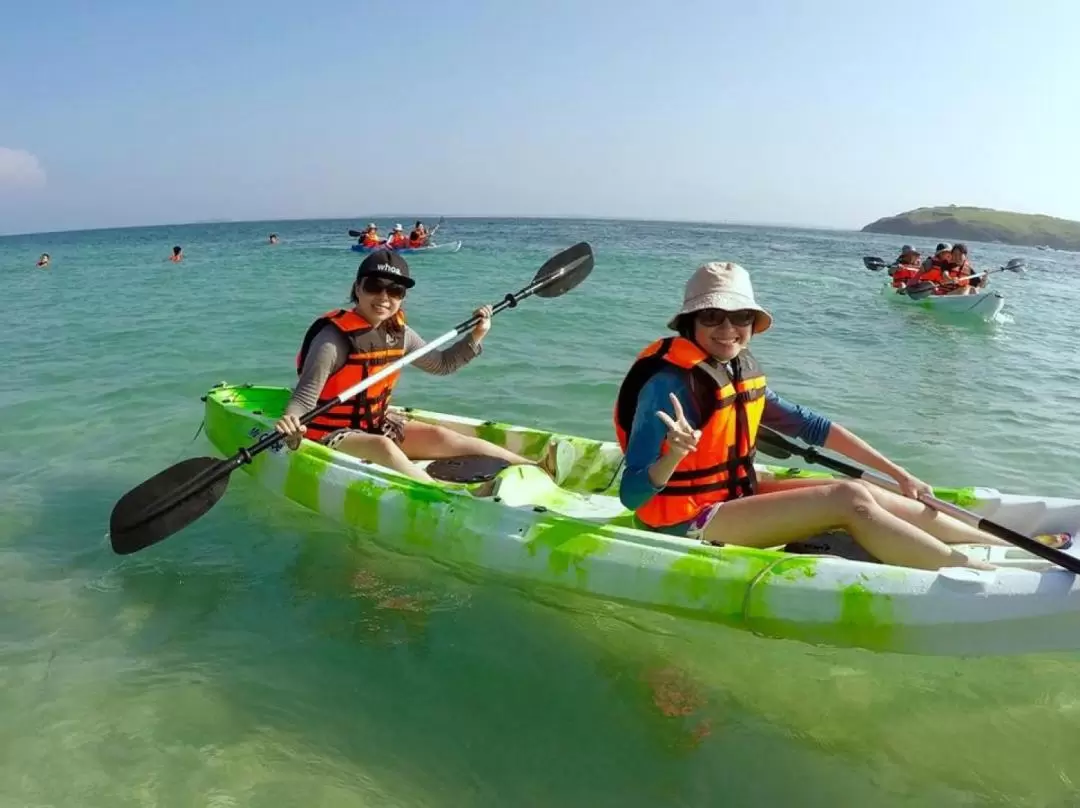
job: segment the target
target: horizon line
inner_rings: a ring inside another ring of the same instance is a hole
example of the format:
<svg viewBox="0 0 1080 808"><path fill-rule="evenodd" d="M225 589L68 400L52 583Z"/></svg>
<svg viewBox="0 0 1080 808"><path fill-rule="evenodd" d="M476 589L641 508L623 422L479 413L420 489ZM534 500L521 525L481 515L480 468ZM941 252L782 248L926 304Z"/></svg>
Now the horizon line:
<svg viewBox="0 0 1080 808"><path fill-rule="evenodd" d="M593 216L575 215L540 215L536 214L512 216L500 215L452 215L438 214L439 218L450 220L480 220L499 221L528 220L662 223L742 226L747 227L779 227L783 228L835 232L861 232L861 230L843 227L772 221L687 219L659 217L628 217L597 215ZM220 218L190 221L91 227L6 233L0 234L0 238L55 235L116 230L146 229L208 225L335 221L369 220L382 218L401 219L417 218L430 219L436 217L412 214L405 216L398 214L366 214L351 217L335 216L240 219Z"/></svg>

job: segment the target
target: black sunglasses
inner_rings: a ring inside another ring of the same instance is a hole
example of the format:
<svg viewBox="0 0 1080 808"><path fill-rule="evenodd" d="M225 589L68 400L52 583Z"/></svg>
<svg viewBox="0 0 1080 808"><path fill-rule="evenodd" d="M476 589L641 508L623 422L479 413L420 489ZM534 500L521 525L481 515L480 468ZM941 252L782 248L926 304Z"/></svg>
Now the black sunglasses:
<svg viewBox="0 0 1080 808"><path fill-rule="evenodd" d="M715 327L721 325L726 318L734 327L744 327L752 324L756 317L756 311L748 309L731 311L720 309L705 309L697 312L696 319L701 325L707 327Z"/></svg>
<svg viewBox="0 0 1080 808"><path fill-rule="evenodd" d="M373 295L377 295L385 291L389 297L396 299L402 299L406 294L406 286L386 279L371 276L363 277L360 285L363 292Z"/></svg>

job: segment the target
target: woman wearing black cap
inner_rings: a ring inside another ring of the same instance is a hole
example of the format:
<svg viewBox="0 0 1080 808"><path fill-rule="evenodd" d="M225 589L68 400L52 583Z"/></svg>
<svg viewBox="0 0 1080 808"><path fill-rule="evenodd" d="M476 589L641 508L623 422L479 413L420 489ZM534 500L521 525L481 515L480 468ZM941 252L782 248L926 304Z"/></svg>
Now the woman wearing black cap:
<svg viewBox="0 0 1080 808"><path fill-rule="evenodd" d="M398 372L313 420L306 426L300 424L298 416L326 402L405 355L426 345L424 340L406 324L401 302L414 284L403 256L383 249L368 256L360 265L351 291L352 309L337 309L320 316L306 332L297 360L298 383L276 428L290 449L296 449L304 436L335 449L382 465L418 480L434 482L428 474L410 461L476 454L504 459L512 464L535 465L531 461L480 438L460 434L441 426L410 420L387 410ZM412 363L429 374L446 375L461 369L481 352L481 343L491 326L491 306L484 306L473 312L482 319L466 337L444 350L433 350Z"/></svg>

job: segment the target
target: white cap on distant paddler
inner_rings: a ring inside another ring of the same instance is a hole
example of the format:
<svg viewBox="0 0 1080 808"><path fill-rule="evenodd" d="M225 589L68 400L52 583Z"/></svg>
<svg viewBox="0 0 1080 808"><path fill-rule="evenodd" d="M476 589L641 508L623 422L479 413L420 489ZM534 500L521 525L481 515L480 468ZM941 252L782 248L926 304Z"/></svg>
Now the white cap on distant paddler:
<svg viewBox="0 0 1080 808"><path fill-rule="evenodd" d="M686 283L682 308L667 326L674 330L679 316L707 309L721 309L726 311L751 310L757 312L752 333L761 333L772 325L772 315L756 302L749 274L745 268L733 262L709 262L699 267Z"/></svg>

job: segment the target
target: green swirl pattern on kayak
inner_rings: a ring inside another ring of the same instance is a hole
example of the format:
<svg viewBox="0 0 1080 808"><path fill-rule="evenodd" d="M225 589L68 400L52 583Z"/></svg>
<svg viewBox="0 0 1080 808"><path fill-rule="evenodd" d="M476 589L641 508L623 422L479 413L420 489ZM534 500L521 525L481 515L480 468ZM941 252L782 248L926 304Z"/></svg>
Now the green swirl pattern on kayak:
<svg viewBox="0 0 1080 808"><path fill-rule="evenodd" d="M931 572L842 559L732 546L714 547L634 528L633 517L616 498L622 456L617 444L408 408L406 416L483 437L535 460L555 442L570 447L574 463L560 487L537 467L511 467L498 474L494 489L479 495L478 484L422 483L306 440L295 453L280 448L258 455L246 469L265 487L304 507L371 534L401 550L430 556L442 563L734 626L769 636L872 649L935 654L1008 653L1077 646L1080 617L1080 588L1069 574L1013 547L976 550L1002 568L989 574L960 568ZM269 429L289 397L285 388L223 385L210 390L205 401L208 438L225 454L231 454ZM1035 532L1071 528L1080 522L1080 501L1002 495L992 489L937 489L939 497L970 506L1016 528ZM827 474L763 465L760 471L778 476L823 476Z"/></svg>

